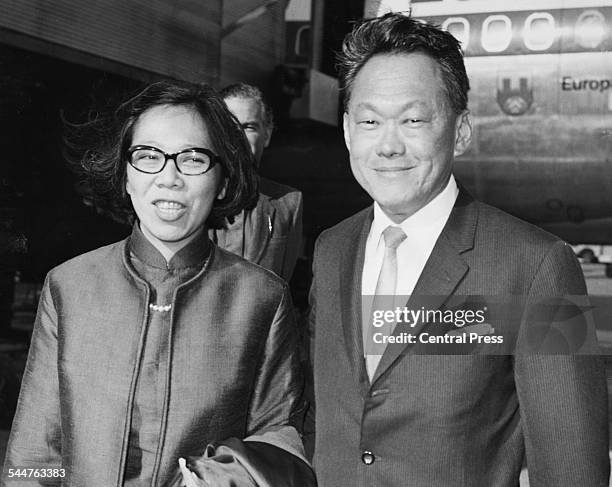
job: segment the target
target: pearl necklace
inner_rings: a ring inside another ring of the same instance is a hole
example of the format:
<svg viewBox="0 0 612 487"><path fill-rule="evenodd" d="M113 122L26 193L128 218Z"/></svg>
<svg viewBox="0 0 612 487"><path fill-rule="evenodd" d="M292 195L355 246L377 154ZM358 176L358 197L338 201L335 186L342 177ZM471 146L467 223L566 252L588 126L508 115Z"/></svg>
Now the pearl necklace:
<svg viewBox="0 0 612 487"><path fill-rule="evenodd" d="M171 310L172 306L172 304L165 305L161 305L150 303L149 308L154 311L161 312L167 312Z"/></svg>

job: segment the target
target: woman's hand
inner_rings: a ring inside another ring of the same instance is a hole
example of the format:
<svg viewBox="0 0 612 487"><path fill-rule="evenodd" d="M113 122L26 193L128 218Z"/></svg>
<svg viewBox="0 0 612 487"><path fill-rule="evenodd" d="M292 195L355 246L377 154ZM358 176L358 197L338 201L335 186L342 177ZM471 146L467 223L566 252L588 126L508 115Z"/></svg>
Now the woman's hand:
<svg viewBox="0 0 612 487"><path fill-rule="evenodd" d="M187 466L187 460L183 458L179 458L179 466L182 477L182 482L181 486L188 487L257 487L260 485L251 476L248 471L232 453L232 449L222 446L217 449L210 444L202 457L189 457L189 466ZM261 487L270 487L270 484L266 483Z"/></svg>
<svg viewBox="0 0 612 487"><path fill-rule="evenodd" d="M180 457L178 461L180 470L182 475L183 481L185 487L209 487L209 484L203 480L199 479L195 473L189 470L186 464L186 460Z"/></svg>

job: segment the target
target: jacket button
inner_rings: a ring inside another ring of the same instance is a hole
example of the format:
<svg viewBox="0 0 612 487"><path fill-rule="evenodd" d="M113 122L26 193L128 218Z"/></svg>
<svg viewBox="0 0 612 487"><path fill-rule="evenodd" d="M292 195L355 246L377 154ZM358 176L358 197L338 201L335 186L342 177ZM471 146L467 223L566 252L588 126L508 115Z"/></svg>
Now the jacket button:
<svg viewBox="0 0 612 487"><path fill-rule="evenodd" d="M361 458L363 463L366 465L370 465L374 463L375 459L375 455L372 452L368 451L364 451Z"/></svg>

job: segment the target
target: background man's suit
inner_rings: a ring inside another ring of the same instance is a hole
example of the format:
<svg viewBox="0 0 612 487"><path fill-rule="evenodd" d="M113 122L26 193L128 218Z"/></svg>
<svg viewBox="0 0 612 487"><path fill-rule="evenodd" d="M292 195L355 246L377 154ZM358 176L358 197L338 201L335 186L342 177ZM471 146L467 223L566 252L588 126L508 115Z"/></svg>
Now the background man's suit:
<svg viewBox="0 0 612 487"><path fill-rule="evenodd" d="M232 225L228 225L225 229L211 230L211 238L221 247L263 267L271 270L284 279L289 282L299 253L302 236L302 193L295 189L264 178L260 178L259 191L259 199L256 207L249 211L243 211Z"/></svg>
<svg viewBox="0 0 612 487"><path fill-rule="evenodd" d="M532 486L607 486L609 472L606 380L599 359L591 356L419 355L408 345L388 345L370 385L364 365L361 326L361 281L365 243L372 220L371 207L321 234L315 249L312 296L314 333L314 381L316 404L316 435L314 465L320 487L444 486L515 487L526 449ZM585 294L585 288L579 267L570 248L557 238L482 203L461 192L417 284L414 295L521 295L529 297ZM443 296L438 303L443 308Z"/></svg>

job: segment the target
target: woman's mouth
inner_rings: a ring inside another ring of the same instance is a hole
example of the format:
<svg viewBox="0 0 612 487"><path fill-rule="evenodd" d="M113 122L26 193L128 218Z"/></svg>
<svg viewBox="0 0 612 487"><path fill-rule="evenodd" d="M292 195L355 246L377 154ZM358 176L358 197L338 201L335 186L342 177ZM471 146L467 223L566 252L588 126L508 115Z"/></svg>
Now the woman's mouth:
<svg viewBox="0 0 612 487"><path fill-rule="evenodd" d="M156 207L156 212L159 218L165 221L173 221L179 218L184 214L186 210L186 206L176 201L166 200L157 200L152 203Z"/></svg>

